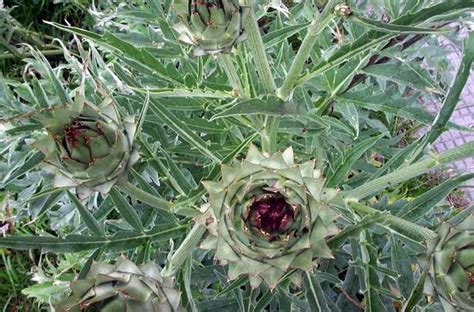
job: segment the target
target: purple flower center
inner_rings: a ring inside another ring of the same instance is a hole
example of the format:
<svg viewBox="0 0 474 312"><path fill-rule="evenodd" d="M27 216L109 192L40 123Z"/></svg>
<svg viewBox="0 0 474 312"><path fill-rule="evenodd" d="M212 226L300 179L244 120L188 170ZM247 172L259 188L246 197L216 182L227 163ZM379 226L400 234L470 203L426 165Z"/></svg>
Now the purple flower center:
<svg viewBox="0 0 474 312"><path fill-rule="evenodd" d="M78 123L76 122L66 127L64 131L65 133L65 137L68 143L72 146L76 146L79 142L79 137L81 136L82 132L85 129Z"/></svg>
<svg viewBox="0 0 474 312"><path fill-rule="evenodd" d="M284 197L280 194L272 194L270 193L257 197L249 207L249 225L273 239L276 235L285 233L293 223L295 213L293 207L287 203Z"/></svg>

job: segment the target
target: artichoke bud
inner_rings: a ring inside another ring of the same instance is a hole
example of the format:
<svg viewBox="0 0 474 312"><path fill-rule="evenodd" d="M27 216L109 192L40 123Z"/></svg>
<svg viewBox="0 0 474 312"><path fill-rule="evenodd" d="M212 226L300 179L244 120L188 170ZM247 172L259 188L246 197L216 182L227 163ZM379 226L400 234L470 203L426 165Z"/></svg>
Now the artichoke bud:
<svg viewBox="0 0 474 312"><path fill-rule="evenodd" d="M54 107L49 111L41 113L39 117L48 134L36 142L35 146L46 155L44 162L47 169L55 174L53 187L75 187L80 198L84 198L96 191L107 193L113 185L126 179L127 170L138 160L138 153L134 141L137 126L133 117L121 117L112 98L107 96L101 104L96 106L86 101L75 101L81 105L73 105L67 104Z"/></svg>
<svg viewBox="0 0 474 312"><path fill-rule="evenodd" d="M122 258L114 265L96 262L92 264L90 270L84 279L72 281L70 285L71 293L56 307L56 311L60 312L91 311L111 312L130 311L139 311L150 312L167 311L171 312L178 311L184 311L180 304L180 293L173 288L173 281L169 278L162 277L154 263L150 262L144 265L138 266L126 258Z"/></svg>
<svg viewBox="0 0 474 312"><path fill-rule="evenodd" d="M324 188L325 182L312 160L301 164L295 163L292 149L272 155L261 154L254 146L250 146L246 159L236 166L223 166L221 182L208 181L203 183L209 195L209 203L214 225L207 226L212 230L201 244L201 248L215 250L215 258L223 264L228 264L228 277L232 280L241 275L248 275L252 286L256 287L264 281L272 290L288 270L293 269L311 271L314 266L313 262L319 258L333 258L332 253L326 242L328 237L335 235L339 230L335 223L339 214L330 204L337 190Z"/></svg>
<svg viewBox="0 0 474 312"><path fill-rule="evenodd" d="M178 39L194 47L194 55L199 56L206 54L210 54L227 53L231 52L235 45L245 39L244 25L250 9L248 6L240 5L238 0L174 0L174 9L178 16L179 22L174 25L174 29L180 34Z"/></svg>
<svg viewBox="0 0 474 312"><path fill-rule="evenodd" d="M336 15L342 17L346 17L353 13L352 12L350 8L347 4L337 4L335 7L334 11Z"/></svg>
<svg viewBox="0 0 474 312"><path fill-rule="evenodd" d="M430 267L430 279L434 289L447 311L449 306L449 308L456 311L474 311L474 216L470 215L458 224L454 225L446 222L442 224L438 231L438 237L428 243L428 253L432 255L429 259Z"/></svg>

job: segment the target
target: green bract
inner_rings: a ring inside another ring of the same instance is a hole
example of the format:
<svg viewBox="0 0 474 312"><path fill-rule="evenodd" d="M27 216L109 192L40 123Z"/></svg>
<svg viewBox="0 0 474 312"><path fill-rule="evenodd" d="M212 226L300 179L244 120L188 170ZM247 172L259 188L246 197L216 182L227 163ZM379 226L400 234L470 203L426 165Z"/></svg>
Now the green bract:
<svg viewBox="0 0 474 312"><path fill-rule="evenodd" d="M207 54L226 53L230 52L237 43L245 39L243 30L245 21L249 11L249 7L240 5L238 0L174 0L174 6L180 22L174 25L175 30L180 33L179 39L184 42L194 46L194 54L197 56Z"/></svg>
<svg viewBox="0 0 474 312"><path fill-rule="evenodd" d="M173 288L171 280L161 276L154 263L150 262L139 267L127 259L123 258L114 265L100 263L93 263L85 279L76 280L71 283L71 295L56 307L56 311L60 312L65 311L91 311L112 312L129 311L152 312L161 312L184 311L180 305L180 295L178 291Z"/></svg>
<svg viewBox="0 0 474 312"><path fill-rule="evenodd" d="M430 273L432 282L435 291L439 296L444 305L452 307L454 311L474 311L474 216L471 215L458 225L454 226L448 223L443 223L438 232L438 238L428 244L428 251L434 253L430 261L431 269Z"/></svg>
<svg viewBox="0 0 474 312"><path fill-rule="evenodd" d="M210 204L216 220L214 224L215 230L210 229L210 234L202 244L203 249L216 249L215 257L224 264L228 264L228 277L232 280L242 274L248 274L252 287L256 287L263 281L271 288L275 287L281 278L289 269L312 270L314 266L313 261L317 258L333 258L332 253L326 243L327 237L337 233L338 229L334 222L339 214L328 204L338 191L324 188L325 181L319 170L315 170L315 162L311 161L295 165L292 148L270 156L262 154L252 145L245 160L236 167L222 166L222 182L203 182L209 194Z"/></svg>
<svg viewBox="0 0 474 312"><path fill-rule="evenodd" d="M79 197L85 197L96 190L106 194L119 179L123 179L128 170L138 159L138 153L133 143L137 126L132 117L121 118L112 98L107 97L97 106L89 102L82 95L77 95L75 104L68 104L57 106L41 116L41 120L49 134L36 143L36 147L46 155L44 161L48 170L55 172L54 187L76 187Z"/></svg>

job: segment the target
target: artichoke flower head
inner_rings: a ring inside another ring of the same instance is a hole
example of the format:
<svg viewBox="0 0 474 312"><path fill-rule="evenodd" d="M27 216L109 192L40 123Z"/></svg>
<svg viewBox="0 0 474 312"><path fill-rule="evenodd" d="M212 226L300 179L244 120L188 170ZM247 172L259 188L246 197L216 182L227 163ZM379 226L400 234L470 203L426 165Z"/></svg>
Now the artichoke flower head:
<svg viewBox="0 0 474 312"><path fill-rule="evenodd" d="M243 274L248 275L252 286L256 287L264 281L272 290L276 286L285 273L292 269L312 271L318 258L334 258L326 242L327 238L336 234L339 230L334 222L340 214L329 204L336 195L338 190L324 188L325 181L319 171L315 169L315 161L310 161L300 164L295 164L292 149L269 156L261 153L252 145L245 160L235 167L222 166L222 178L220 182L206 181L204 185L209 193L209 200L213 221L209 226L209 236L200 244L203 249L215 249L215 258L228 266L228 277L232 280Z"/></svg>
<svg viewBox="0 0 474 312"><path fill-rule="evenodd" d="M200 56L206 54L229 53L237 43L243 41L246 37L244 31L244 24L249 12L249 6L240 5L238 0L174 0L174 8L178 16L179 22L174 25L174 29L179 33L179 40L194 46L194 56Z"/></svg>
<svg viewBox="0 0 474 312"><path fill-rule="evenodd" d="M471 214L461 222L457 224L446 222L441 225L438 231L438 237L434 240L428 243L428 253L433 255L429 258L430 272L429 272L431 284L426 286L433 286L430 292L434 292L439 296L445 311L474 311L474 215Z"/></svg>
<svg viewBox="0 0 474 312"><path fill-rule="evenodd" d="M113 98L109 95L105 96L99 104L95 105L85 97L83 91L79 90L76 94L73 102L54 106L40 114L39 118L46 130L47 134L35 143L35 147L46 155L44 160L45 168L55 174L53 187L75 187L79 197L84 198L96 191L103 193L107 193L113 185L126 178L127 171L139 158L138 152L133 142L137 127L133 117L129 116L124 118L120 116Z"/></svg>
<svg viewBox="0 0 474 312"><path fill-rule="evenodd" d="M112 312L130 311L151 312L171 312L184 311L180 304L180 293L173 288L173 281L169 278L162 277L157 269L156 264L152 262L139 266L125 258L121 258L115 265L97 262L93 263L85 279L80 279L70 282L71 294L56 306L56 311L61 312L89 311Z"/></svg>

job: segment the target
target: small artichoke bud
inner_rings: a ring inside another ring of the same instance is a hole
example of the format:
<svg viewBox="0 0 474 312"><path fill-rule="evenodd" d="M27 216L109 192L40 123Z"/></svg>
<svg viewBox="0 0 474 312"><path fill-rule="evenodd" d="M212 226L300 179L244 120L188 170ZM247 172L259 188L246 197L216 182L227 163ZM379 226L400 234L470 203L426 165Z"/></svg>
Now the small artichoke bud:
<svg viewBox="0 0 474 312"><path fill-rule="evenodd" d="M246 38L244 31L244 25L250 9L248 6L241 5L238 0L175 0L173 6L178 16L179 22L174 25L174 29L179 33L179 40L193 46L195 56L200 56L206 54L210 54L227 53L231 52L235 45Z"/></svg>
<svg viewBox="0 0 474 312"><path fill-rule="evenodd" d="M336 15L341 17L345 17L349 16L352 12L350 8L347 4L337 4L335 7L334 11Z"/></svg>

